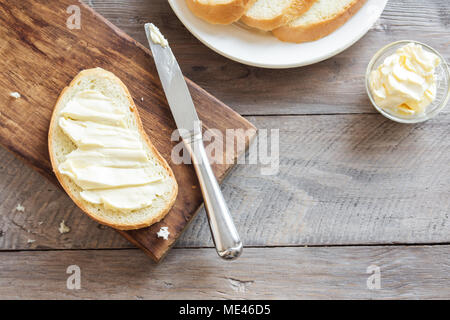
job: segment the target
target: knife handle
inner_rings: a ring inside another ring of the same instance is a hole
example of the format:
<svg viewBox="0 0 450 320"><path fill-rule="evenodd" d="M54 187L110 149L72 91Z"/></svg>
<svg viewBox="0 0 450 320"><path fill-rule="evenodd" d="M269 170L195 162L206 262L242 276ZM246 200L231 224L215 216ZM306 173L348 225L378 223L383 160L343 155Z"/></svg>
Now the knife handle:
<svg viewBox="0 0 450 320"><path fill-rule="evenodd" d="M186 146L192 158L195 170L197 174L204 200L205 206L213 240L215 244L218 255L223 259L230 260L238 258L242 252L243 246L238 233L233 222L230 212L225 201L219 185L215 177L209 162L204 146L201 135L197 135L192 139L188 139L184 140Z"/></svg>

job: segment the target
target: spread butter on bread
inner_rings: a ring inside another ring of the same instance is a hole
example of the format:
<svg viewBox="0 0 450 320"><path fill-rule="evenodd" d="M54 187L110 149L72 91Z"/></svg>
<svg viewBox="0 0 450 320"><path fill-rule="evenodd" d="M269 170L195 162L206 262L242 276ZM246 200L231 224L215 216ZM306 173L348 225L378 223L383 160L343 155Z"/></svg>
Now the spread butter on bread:
<svg viewBox="0 0 450 320"><path fill-rule="evenodd" d="M76 204L89 216L100 223L121 230L137 229L147 227L163 219L173 205L177 196L178 186L171 169L150 141L144 130L135 104L126 86L113 74L100 68L81 71L61 94L54 109L48 136L50 158L54 173L64 189Z"/></svg>

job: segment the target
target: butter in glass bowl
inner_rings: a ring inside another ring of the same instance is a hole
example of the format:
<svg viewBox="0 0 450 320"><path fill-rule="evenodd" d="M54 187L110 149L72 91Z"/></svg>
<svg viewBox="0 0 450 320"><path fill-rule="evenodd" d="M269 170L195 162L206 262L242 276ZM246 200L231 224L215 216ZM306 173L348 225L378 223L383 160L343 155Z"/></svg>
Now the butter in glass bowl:
<svg viewBox="0 0 450 320"><path fill-rule="evenodd" d="M450 74L448 66L443 58L437 51L426 45L413 41L399 41L386 46L377 53L369 64L366 76L366 85L368 94L375 108L385 116L392 120L403 123L415 123L424 121L433 117L445 107L450 96L449 83Z"/></svg>

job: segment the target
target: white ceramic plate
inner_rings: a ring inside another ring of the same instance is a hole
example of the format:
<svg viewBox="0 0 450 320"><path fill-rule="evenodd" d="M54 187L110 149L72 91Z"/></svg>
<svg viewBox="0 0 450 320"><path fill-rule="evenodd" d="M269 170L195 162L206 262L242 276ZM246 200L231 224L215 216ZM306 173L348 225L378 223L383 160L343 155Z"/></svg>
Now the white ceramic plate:
<svg viewBox="0 0 450 320"><path fill-rule="evenodd" d="M361 10L343 26L330 35L317 41L301 44L283 43L269 33L261 33L244 27L239 23L225 26L210 24L196 17L187 6L185 0L168 0L175 13L189 31L204 44L221 55L238 62L249 65L267 68L290 68L308 65L322 61L340 53L352 45L365 35L381 15L386 5L389 0L368 0Z"/></svg>

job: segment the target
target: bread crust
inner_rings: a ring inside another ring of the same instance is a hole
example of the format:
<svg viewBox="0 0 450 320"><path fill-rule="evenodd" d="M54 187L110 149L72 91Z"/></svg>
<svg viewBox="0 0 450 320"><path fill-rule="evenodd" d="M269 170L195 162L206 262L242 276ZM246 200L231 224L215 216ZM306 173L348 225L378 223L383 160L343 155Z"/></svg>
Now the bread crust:
<svg viewBox="0 0 450 320"><path fill-rule="evenodd" d="M330 19L321 21L312 25L304 26L293 26L289 25L283 26L272 31L272 32L279 40L287 42L300 43L318 40L332 33L347 22L350 18L356 14L366 2L368 0L354 0L346 9Z"/></svg>
<svg viewBox="0 0 450 320"><path fill-rule="evenodd" d="M79 208L90 217L101 224L106 225L119 230L133 230L147 227L162 220L172 207L175 202L178 192L178 186L173 172L166 161L161 155L151 142L144 129L138 112L136 107L127 87L119 78L112 73L100 68L82 70L61 93L56 103L53 111L49 129L48 140L48 145L50 158L53 171L62 187ZM62 105L63 98L69 89L73 87L80 79L87 76L96 76L104 78L108 78L118 83L124 91L130 104L140 134L144 139L147 145L159 163L168 173L174 184L171 197L169 203L156 215L154 215L148 219L136 224L126 224L112 223L106 220L92 212L85 206L81 198L72 193L66 182L69 178L64 176L59 172L58 167L59 163L56 159L53 149L53 137L54 133L57 128L60 109Z"/></svg>
<svg viewBox="0 0 450 320"><path fill-rule="evenodd" d="M219 4L206 3L202 3L197 0L185 0L190 10L197 16L210 23L215 24L224 24L224 25L233 23L239 20L248 9L252 5L257 1L255 0L231 0L227 3Z"/></svg>
<svg viewBox="0 0 450 320"><path fill-rule="evenodd" d="M291 6L287 8L283 13L271 19L257 19L245 14L242 16L241 21L249 26L265 31L271 31L282 26L286 25L304 13L311 8L311 6L318 0L294 0Z"/></svg>

